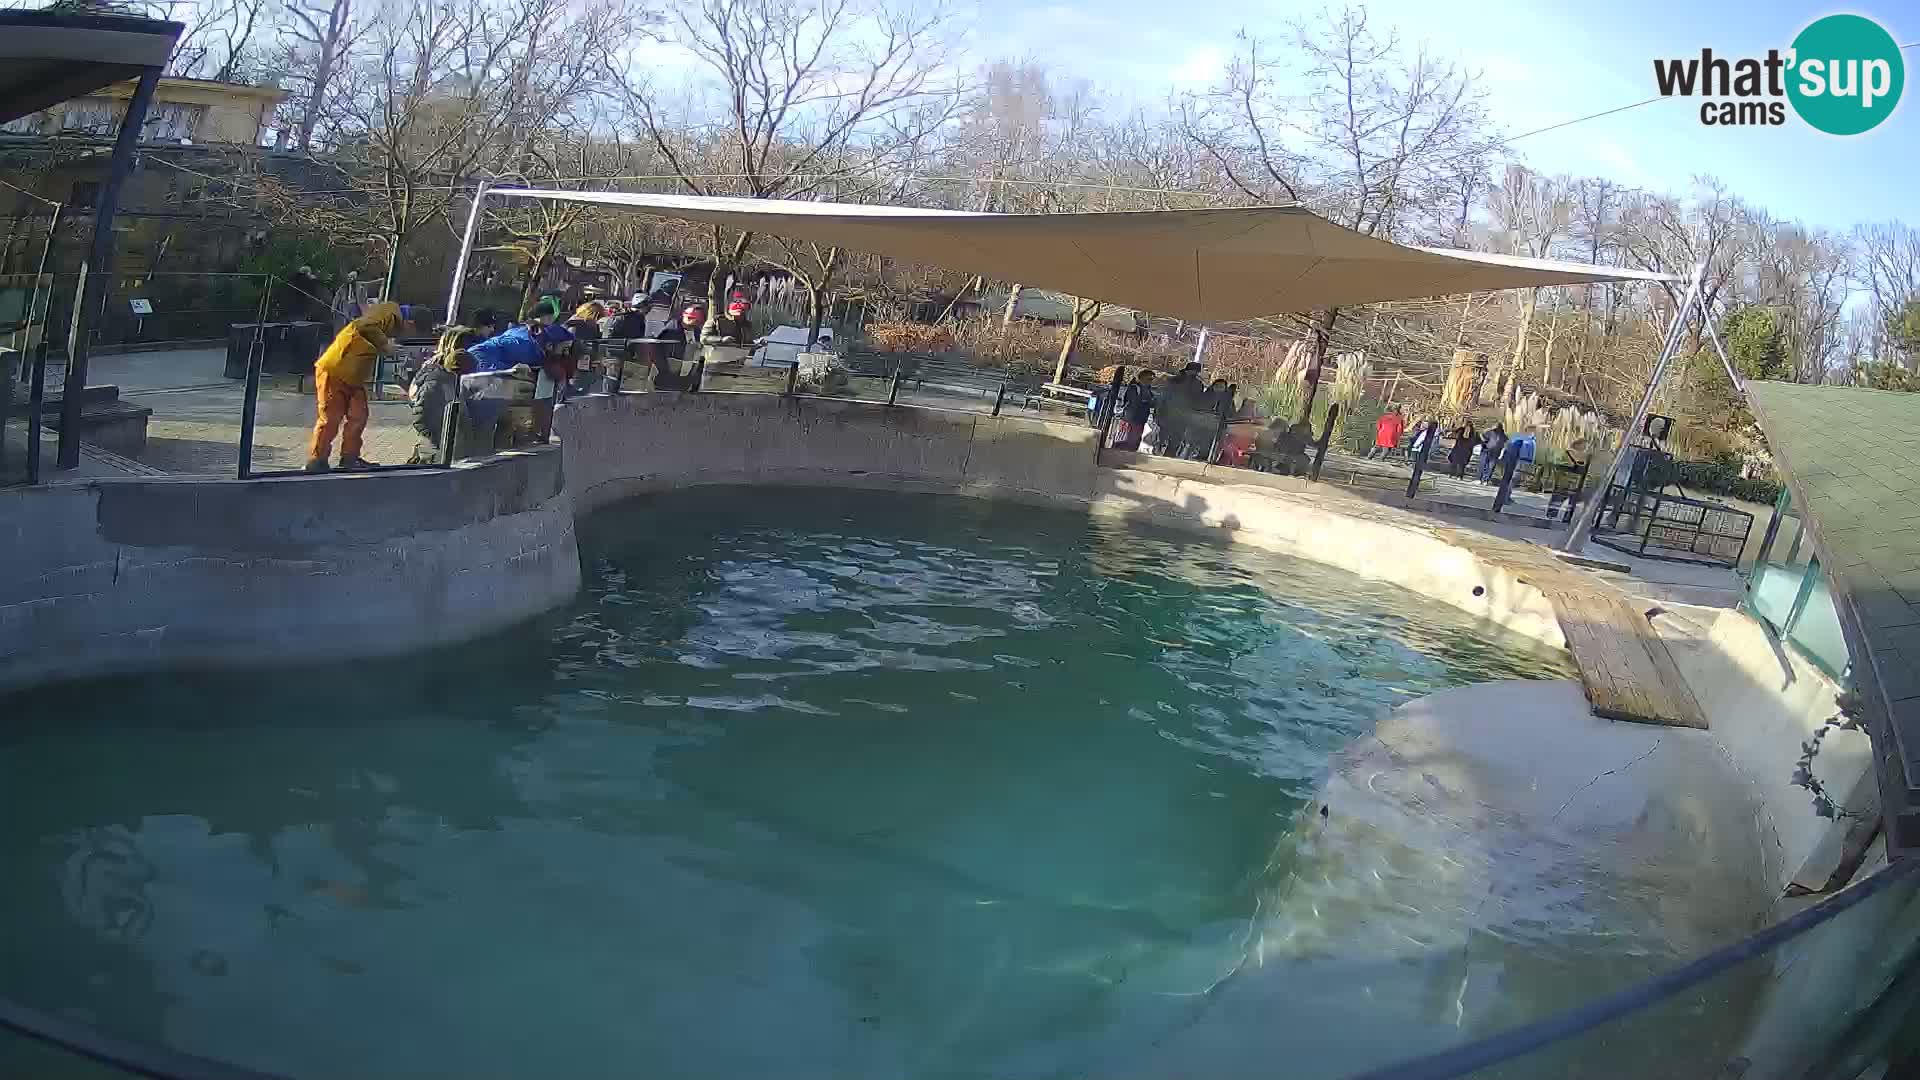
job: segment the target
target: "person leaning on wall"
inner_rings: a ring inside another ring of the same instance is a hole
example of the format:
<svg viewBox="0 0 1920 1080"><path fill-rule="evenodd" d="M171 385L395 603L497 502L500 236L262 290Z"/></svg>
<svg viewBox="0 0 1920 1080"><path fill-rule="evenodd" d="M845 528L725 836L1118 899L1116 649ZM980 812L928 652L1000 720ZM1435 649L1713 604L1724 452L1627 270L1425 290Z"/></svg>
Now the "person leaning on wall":
<svg viewBox="0 0 1920 1080"><path fill-rule="evenodd" d="M310 473L327 473L335 433L340 433L339 468L345 471L364 471L376 466L362 457L362 443L369 412L367 385L381 356L396 355L395 339L413 330L414 321L424 315L424 309L386 302L376 304L343 327L315 363L316 419L305 470Z"/></svg>

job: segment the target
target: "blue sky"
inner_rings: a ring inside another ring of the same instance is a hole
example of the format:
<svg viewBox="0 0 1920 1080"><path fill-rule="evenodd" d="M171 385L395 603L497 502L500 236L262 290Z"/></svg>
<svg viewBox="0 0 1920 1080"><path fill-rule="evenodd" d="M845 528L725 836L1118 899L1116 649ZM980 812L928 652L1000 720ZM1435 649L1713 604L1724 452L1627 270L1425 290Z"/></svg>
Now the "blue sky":
<svg viewBox="0 0 1920 1080"><path fill-rule="evenodd" d="M1769 0L1575 0L1374 0L1366 5L1375 28L1396 27L1404 43L1425 42L1436 52L1481 72L1494 117L1510 135L1653 97L1653 58L1696 55L1704 45L1729 57L1762 56L1768 47L1786 48L1806 22L1840 10L1875 17L1902 45L1920 40L1920 3L1878 1L1830 6ZM1920 48L1905 50L1909 86L1895 115L1867 135L1843 140L1819 134L1790 115L1786 127L1717 128L1700 125L1697 99L1671 99L1515 142L1513 148L1529 166L1550 173L1598 175L1654 190L1683 193L1695 173L1718 175L1738 195L1782 217L1831 228L1894 218L1920 221L1920 70ZM1104 92L1134 95L1143 105L1162 101L1168 88L1201 88L1230 51L1239 28L1276 39L1286 36L1288 20L1320 11L1320 4L1283 3L1213 4L1191 9L1152 0L984 0L976 19L976 48L995 40L1008 43L1006 55L1038 58L1061 75L1087 78Z"/></svg>

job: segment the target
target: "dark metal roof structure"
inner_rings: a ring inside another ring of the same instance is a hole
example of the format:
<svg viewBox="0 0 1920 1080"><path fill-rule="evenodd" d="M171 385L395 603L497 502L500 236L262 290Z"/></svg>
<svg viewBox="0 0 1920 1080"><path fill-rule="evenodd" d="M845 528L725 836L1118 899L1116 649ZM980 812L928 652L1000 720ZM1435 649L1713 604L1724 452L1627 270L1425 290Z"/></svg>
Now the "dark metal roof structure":
<svg viewBox="0 0 1920 1080"><path fill-rule="evenodd" d="M0 11L0 123L5 123L147 72L164 68L184 27L180 23L111 15L53 13L42 11Z"/></svg>
<svg viewBox="0 0 1920 1080"><path fill-rule="evenodd" d="M1852 662L1852 685L1859 694L1873 740L1890 850L1920 851L1920 394L1835 386L1748 381L1746 395L1807 527L1828 580Z"/></svg>

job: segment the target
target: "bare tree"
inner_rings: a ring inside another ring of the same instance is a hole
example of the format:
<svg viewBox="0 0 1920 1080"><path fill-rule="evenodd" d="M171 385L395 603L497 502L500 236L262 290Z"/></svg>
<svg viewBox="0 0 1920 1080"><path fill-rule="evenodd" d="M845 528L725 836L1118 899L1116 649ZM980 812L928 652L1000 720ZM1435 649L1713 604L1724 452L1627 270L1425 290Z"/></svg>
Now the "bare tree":
<svg viewBox="0 0 1920 1080"><path fill-rule="evenodd" d="M357 91L346 108L355 142L329 158L352 195L338 204L342 224L378 242L388 262L382 295L391 295L408 244L429 222L444 221L459 189L478 176L503 171L515 173L530 160L535 132L558 117L584 92L587 71L603 68L607 43L622 36L622 20L610 1L574 6L561 0L427 0L373 24L365 34L370 56L352 76Z"/></svg>
<svg viewBox="0 0 1920 1080"><path fill-rule="evenodd" d="M830 0L816 5L789 5L776 0L698 0L673 10L667 37L695 60L699 79L687 111L674 116L646 73L631 65L616 73L621 94L639 133L651 143L685 190L702 195L803 198L872 176L919 152L925 140L951 115L954 88L947 76L947 11L890 5L890 0ZM726 274L741 262L753 237L716 227L709 232L715 265L708 299L717 306Z"/></svg>
<svg viewBox="0 0 1920 1080"><path fill-rule="evenodd" d="M258 75L262 59L254 39L272 15L268 0L168 0L155 6L155 14L184 23L186 28L177 40L168 67L169 74L227 82L241 81Z"/></svg>
<svg viewBox="0 0 1920 1080"><path fill-rule="evenodd" d="M1053 382L1057 384L1064 382L1067 367L1086 328L1098 318L1103 306L1100 301L1075 296L1072 300L1072 310L1068 329L1062 341L1053 376Z"/></svg>
<svg viewBox="0 0 1920 1080"><path fill-rule="evenodd" d="M1893 354L1886 332L1886 317L1920 295L1920 229L1894 221L1881 224L1857 226L1853 232L1853 244L1856 251L1855 280L1868 296L1873 319L1873 354L1882 360ZM1913 357L1907 362L1920 367L1920 357Z"/></svg>
<svg viewBox="0 0 1920 1080"><path fill-rule="evenodd" d="M1510 253L1536 258L1546 258L1571 226L1573 207L1568 180L1542 177L1518 166L1509 166L1504 182L1492 193L1491 208L1495 229ZM1533 317L1538 305L1539 289L1529 289L1520 294L1519 314L1510 361L1504 370L1491 373L1497 396L1512 397L1525 370L1524 364ZM1552 359L1550 342L1542 368L1541 384L1551 385Z"/></svg>
<svg viewBox="0 0 1920 1080"><path fill-rule="evenodd" d="M295 104L290 122L280 125L283 145L290 137L293 149L310 153L330 94L334 92L339 74L348 67L350 52L362 28L355 23L352 0L286 0L285 60Z"/></svg>
<svg viewBox="0 0 1920 1080"><path fill-rule="evenodd" d="M1295 24L1291 49L1279 49L1243 33L1240 50L1219 84L1180 103L1180 126L1246 200L1296 202L1363 234L1394 238L1452 232L1459 215L1457 198L1466 161L1484 160L1489 144L1483 99L1469 75L1419 49L1408 55L1393 34L1375 33L1363 8L1348 8L1337 14ZM1310 347L1306 394L1301 395L1298 420L1308 417L1339 311L1331 308L1314 312L1305 329Z"/></svg>

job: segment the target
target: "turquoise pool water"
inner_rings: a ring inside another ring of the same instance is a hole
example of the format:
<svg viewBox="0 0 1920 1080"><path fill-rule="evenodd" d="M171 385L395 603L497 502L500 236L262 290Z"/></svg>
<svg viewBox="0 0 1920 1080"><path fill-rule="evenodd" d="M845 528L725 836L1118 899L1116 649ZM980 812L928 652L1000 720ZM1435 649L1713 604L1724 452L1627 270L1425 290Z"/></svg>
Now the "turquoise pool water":
<svg viewBox="0 0 1920 1080"><path fill-rule="evenodd" d="M1270 905L1294 870L1301 817L1332 755L1406 698L1473 681L1568 676L1565 658L1446 607L1313 564L1065 514L935 497L732 489L645 498L583 525L587 586L570 609L477 645L391 662L114 681L35 692L1 701L0 996L205 1055L303 1077L1043 1077L1125 1074L1171 1034L1196 1028L1255 946L1256 922L1318 917ZM1264 1076L1332 1076L1391 1055L1395 1043L1353 1016L1351 1037L1289 1060L1290 1023L1325 1045L1329 1019L1309 1007L1327 970L1262 956L1262 1016L1234 1016L1215 1033Z"/></svg>

